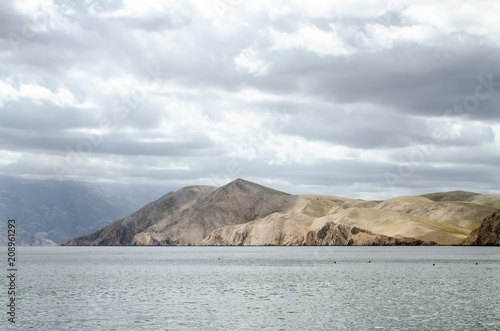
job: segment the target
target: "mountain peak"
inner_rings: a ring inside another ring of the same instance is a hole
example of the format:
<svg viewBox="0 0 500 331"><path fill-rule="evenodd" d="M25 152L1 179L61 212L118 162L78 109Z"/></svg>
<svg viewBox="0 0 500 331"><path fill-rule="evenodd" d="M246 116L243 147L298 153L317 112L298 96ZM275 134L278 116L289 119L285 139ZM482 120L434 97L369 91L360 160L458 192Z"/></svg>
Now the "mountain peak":
<svg viewBox="0 0 500 331"><path fill-rule="evenodd" d="M245 180L241 178L238 178L218 189L222 192L238 192L236 191L243 192L253 194L262 193L276 195L290 195L287 193L283 192L252 182Z"/></svg>

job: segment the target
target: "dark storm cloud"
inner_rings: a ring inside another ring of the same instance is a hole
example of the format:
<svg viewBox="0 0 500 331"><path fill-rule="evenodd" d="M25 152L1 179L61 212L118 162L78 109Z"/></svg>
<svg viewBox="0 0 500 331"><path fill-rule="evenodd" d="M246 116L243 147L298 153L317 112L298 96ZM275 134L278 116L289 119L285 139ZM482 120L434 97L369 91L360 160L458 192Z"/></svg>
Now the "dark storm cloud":
<svg viewBox="0 0 500 331"><path fill-rule="evenodd" d="M210 155L214 156L217 154L213 144L209 138L202 135L194 136L188 141L176 142L160 141L156 142L154 138L162 138L149 134L141 134L140 132L129 134L109 134L105 136L101 133L96 133L82 134L81 132L40 130L27 133L26 131L18 129L11 129L5 128L0 135L0 145L4 148L8 148L19 152L26 151L65 152L82 151L79 153L85 156L103 154L117 154L126 156L133 155L180 156L199 156ZM138 137L153 140L144 142L138 141Z"/></svg>
<svg viewBox="0 0 500 331"><path fill-rule="evenodd" d="M0 4L0 27L1 31L9 32L11 33L15 31L20 30L23 24L22 20L23 16L14 8L14 3L9 1L2 1ZM7 35L2 35L0 38L4 38L9 37L8 33Z"/></svg>
<svg viewBox="0 0 500 331"><path fill-rule="evenodd" d="M46 133L58 134L60 130L82 128L88 127L95 124L95 121L92 114L89 110L70 107L59 107L51 105L35 105L27 103L7 102L0 113L0 128L3 128L2 132L7 129L24 131L27 133L35 134L43 132Z"/></svg>
<svg viewBox="0 0 500 331"><path fill-rule="evenodd" d="M402 115L386 109L361 109L367 106L358 105L359 110L354 112L343 109L324 109L316 111L303 111L294 118L293 122L286 126L285 132L289 133L327 141L334 144L357 148L394 148L407 146L418 140L423 140L429 136L429 131L425 118L417 118L406 115Z"/></svg>
<svg viewBox="0 0 500 331"><path fill-rule="evenodd" d="M278 82L261 78L265 87L290 93L304 93L324 99L333 103L372 103L396 109L400 112L426 116L441 116L456 103L461 103L469 96L475 96L477 86L482 85L480 92L485 94L490 92L478 78L481 76L487 80L488 75L493 74L494 91L500 91L500 72L493 70L496 60L491 57L493 51L472 41L469 46L475 52L457 60L450 55L442 54L439 49L431 49L427 47L397 47L380 53L357 55L347 62L345 58L322 57L302 51L289 51L277 58L271 58L273 71ZM482 111L471 115L485 118L494 118L491 105L491 98L482 105ZM455 52L462 51L454 47Z"/></svg>

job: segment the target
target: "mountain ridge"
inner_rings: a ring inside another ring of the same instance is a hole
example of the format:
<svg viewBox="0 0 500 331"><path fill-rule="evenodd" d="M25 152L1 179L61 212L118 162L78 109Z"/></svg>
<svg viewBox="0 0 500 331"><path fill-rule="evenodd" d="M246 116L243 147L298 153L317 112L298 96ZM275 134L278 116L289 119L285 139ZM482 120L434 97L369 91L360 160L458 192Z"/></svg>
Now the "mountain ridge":
<svg viewBox="0 0 500 331"><path fill-rule="evenodd" d="M131 215L89 235L67 241L64 245L436 245L462 245L471 232L480 226L483 220L500 206L500 197L462 191L440 192L417 196L397 197L383 201L369 201L339 197L314 195L292 195L239 178L219 188L208 186L190 186L168 194L140 209Z"/></svg>

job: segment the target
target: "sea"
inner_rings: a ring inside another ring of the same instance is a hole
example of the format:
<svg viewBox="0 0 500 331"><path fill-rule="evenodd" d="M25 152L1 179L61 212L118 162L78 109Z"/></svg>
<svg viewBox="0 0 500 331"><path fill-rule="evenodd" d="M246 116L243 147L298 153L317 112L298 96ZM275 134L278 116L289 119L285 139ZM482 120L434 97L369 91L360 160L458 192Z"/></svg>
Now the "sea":
<svg viewBox="0 0 500 331"><path fill-rule="evenodd" d="M26 330L500 330L500 247L262 247L18 247L16 259L16 307L15 324L8 321L7 293L8 279L4 277L1 329Z"/></svg>

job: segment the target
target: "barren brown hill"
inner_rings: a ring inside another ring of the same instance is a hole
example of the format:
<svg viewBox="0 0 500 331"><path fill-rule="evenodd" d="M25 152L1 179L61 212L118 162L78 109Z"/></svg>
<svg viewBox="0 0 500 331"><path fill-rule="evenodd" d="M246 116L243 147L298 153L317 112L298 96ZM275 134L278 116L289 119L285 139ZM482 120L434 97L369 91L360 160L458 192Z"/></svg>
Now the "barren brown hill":
<svg viewBox="0 0 500 331"><path fill-rule="evenodd" d="M118 221L92 234L69 241L65 245L355 245L462 245L473 229L478 228L484 218L500 207L500 197L460 191L435 193L421 196L405 196L382 201L368 201L331 196L309 195L292 195L240 179L238 179L222 187L192 186L168 194L126 218Z"/></svg>
<svg viewBox="0 0 500 331"><path fill-rule="evenodd" d="M429 245L433 244L448 245L461 245L473 229L477 228L484 217L492 212L500 201L499 196L488 196L486 205L477 202L482 195L471 193L466 195L467 200L473 198L475 202L464 202L461 195L440 193L441 199L434 201L425 197L400 197L382 201L367 201L327 196L300 196L295 205L287 212L270 215L264 218L243 224L218 229L203 240L202 245Z"/></svg>
<svg viewBox="0 0 500 331"><path fill-rule="evenodd" d="M181 211L171 217L167 217L135 236L132 244L141 245L200 245L203 239L213 231L224 226L246 223L290 208L298 198L295 196L240 179L237 179L190 204L183 207Z"/></svg>
<svg viewBox="0 0 500 331"><path fill-rule="evenodd" d="M69 241L65 245L199 245L204 238L215 229L228 225L240 224L258 219L279 211L292 205L297 197L240 179L238 179L220 188L204 186L196 186L188 187L167 195L124 219L116 222L90 235Z"/></svg>

